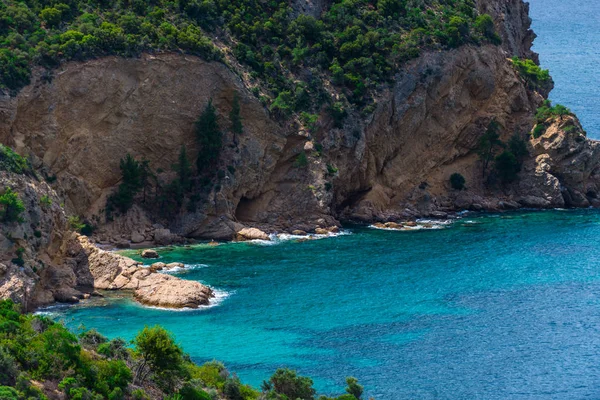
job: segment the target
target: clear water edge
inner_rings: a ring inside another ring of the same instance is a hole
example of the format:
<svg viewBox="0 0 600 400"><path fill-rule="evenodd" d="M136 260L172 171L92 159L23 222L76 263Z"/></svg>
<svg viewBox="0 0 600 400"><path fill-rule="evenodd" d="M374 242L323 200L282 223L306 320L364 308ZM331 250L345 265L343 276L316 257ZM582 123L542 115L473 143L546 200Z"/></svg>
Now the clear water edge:
<svg viewBox="0 0 600 400"><path fill-rule="evenodd" d="M179 273L181 278L198 280L230 294L217 307L176 312L141 307L126 297L95 300L96 304L55 309L51 311L73 329L83 324L112 337L120 336L129 339L144 325L160 324L171 330L194 361L222 360L245 381L257 386L279 366L289 366L315 378L317 389L326 393L342 390L344 376L356 375L376 399L537 398L585 398L595 393L600 376L599 331L600 249L594 240L600 233L600 213L592 210L519 213L468 217L443 230L397 232L351 227L353 234L324 240L304 242L284 241L272 246L244 243L176 248L163 254L161 261L207 265Z"/></svg>

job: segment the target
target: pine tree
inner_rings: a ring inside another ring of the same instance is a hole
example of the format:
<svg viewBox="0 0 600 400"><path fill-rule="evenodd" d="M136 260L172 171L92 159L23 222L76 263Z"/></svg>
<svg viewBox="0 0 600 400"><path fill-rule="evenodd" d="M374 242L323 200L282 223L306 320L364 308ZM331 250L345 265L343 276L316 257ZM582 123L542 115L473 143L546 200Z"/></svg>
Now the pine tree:
<svg viewBox="0 0 600 400"><path fill-rule="evenodd" d="M235 136L243 133L243 129L242 120L240 113L241 109L240 108L239 97L236 91L233 98L232 109L229 115L231 124L231 129Z"/></svg>
<svg viewBox="0 0 600 400"><path fill-rule="evenodd" d="M190 189L191 183L191 178L192 172L191 165L188 159L185 145L182 144L178 159L178 163L173 167L178 174L179 184L185 193Z"/></svg>
<svg viewBox="0 0 600 400"><path fill-rule="evenodd" d="M197 138L200 148L197 160L197 167L199 172L203 171L217 160L218 160L222 144L222 133L219 126L215 107L213 106L211 98L195 125Z"/></svg>
<svg viewBox="0 0 600 400"><path fill-rule="evenodd" d="M497 148L502 146L503 144L499 137L499 124L494 120L492 120L483 136L480 138L478 147L477 152L482 162L482 177L485 177L489 164L493 160L496 153Z"/></svg>

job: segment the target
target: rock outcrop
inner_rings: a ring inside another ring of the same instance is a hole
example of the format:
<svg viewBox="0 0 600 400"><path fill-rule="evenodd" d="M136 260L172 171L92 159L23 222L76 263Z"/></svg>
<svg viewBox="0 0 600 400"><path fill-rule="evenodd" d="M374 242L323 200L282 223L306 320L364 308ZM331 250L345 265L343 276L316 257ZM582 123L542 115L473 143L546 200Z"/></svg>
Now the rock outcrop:
<svg viewBox="0 0 600 400"><path fill-rule="evenodd" d="M240 241L253 240L270 240L270 237L264 232L256 228L244 228L237 232L236 236L236 240Z"/></svg>
<svg viewBox="0 0 600 400"><path fill-rule="evenodd" d="M102 250L97 247L86 237L74 233L65 244L63 251L65 255L65 264L70 264L78 279L78 284L82 286L91 286L96 289L113 290L133 290L135 299L143 304L171 308L196 308L201 305L207 305L213 294L212 290L199 282L183 280L176 277L157 273L150 268L142 266L139 262L112 252Z"/></svg>

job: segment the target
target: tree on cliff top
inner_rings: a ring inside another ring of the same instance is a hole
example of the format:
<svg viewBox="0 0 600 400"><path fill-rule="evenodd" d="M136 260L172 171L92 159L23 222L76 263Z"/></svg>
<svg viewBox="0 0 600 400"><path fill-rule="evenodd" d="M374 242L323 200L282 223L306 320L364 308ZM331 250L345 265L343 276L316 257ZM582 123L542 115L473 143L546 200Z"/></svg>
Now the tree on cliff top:
<svg viewBox="0 0 600 400"><path fill-rule="evenodd" d="M218 160L222 144L222 134L218 122L218 117L216 113L216 109L212 103L212 99L210 99L207 105L197 121L195 125L196 134L199 146L200 147L197 160L197 166L198 172L203 172L209 166Z"/></svg>

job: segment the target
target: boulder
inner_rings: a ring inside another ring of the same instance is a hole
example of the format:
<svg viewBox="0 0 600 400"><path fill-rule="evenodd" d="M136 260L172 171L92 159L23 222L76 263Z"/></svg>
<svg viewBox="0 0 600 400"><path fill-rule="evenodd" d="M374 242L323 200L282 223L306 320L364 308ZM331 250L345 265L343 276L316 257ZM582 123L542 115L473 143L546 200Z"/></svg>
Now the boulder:
<svg viewBox="0 0 600 400"><path fill-rule="evenodd" d="M151 258L149 259L155 258L159 258L159 255L156 250L150 249L145 249L147 250L143 250L141 255L143 259L144 258Z"/></svg>
<svg viewBox="0 0 600 400"><path fill-rule="evenodd" d="M131 242L136 243L140 243L144 241L145 239L145 237L141 234L138 232L133 232L131 236Z"/></svg>
<svg viewBox="0 0 600 400"><path fill-rule="evenodd" d="M319 228L319 227L315 229L315 233L321 235L327 235L329 234L329 230L324 228Z"/></svg>
<svg viewBox="0 0 600 400"><path fill-rule="evenodd" d="M172 308L198 308L199 306L209 304L209 299L214 296L213 292L210 288L195 281L182 280L172 276L163 274L151 274L138 281L138 288L134 293L134 298L141 303L147 305L152 306Z"/></svg>
<svg viewBox="0 0 600 400"><path fill-rule="evenodd" d="M300 230L296 229L298 230L294 230L290 233L292 233L292 235L304 236L307 235L307 232L303 231L304 230Z"/></svg>
<svg viewBox="0 0 600 400"><path fill-rule="evenodd" d="M172 262L174 263L170 263L166 264L164 268L168 270L170 269L181 268L185 268L185 266L183 263L177 262Z"/></svg>
<svg viewBox="0 0 600 400"><path fill-rule="evenodd" d="M236 238L238 241L255 240L270 240L269 236L264 232L256 228L245 228L237 232Z"/></svg>
<svg viewBox="0 0 600 400"><path fill-rule="evenodd" d="M153 263L149 268L152 272L159 271L165 269L166 265L165 263L161 262L156 262L158 263Z"/></svg>
<svg viewBox="0 0 600 400"><path fill-rule="evenodd" d="M404 226L403 225L393 222L388 222L384 224L385 229L386 228L393 229L400 229Z"/></svg>

